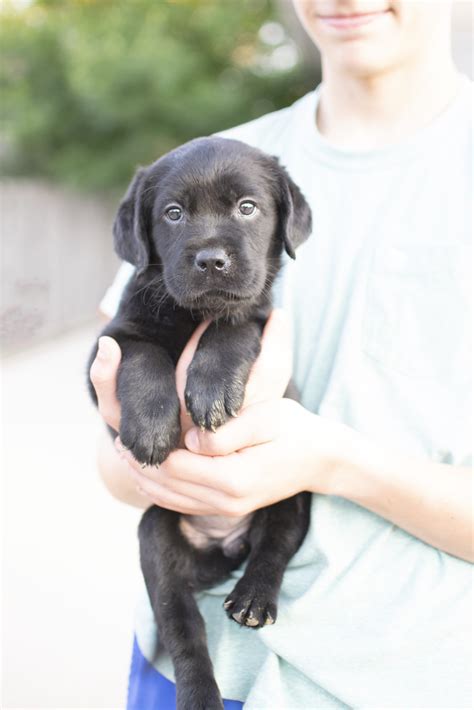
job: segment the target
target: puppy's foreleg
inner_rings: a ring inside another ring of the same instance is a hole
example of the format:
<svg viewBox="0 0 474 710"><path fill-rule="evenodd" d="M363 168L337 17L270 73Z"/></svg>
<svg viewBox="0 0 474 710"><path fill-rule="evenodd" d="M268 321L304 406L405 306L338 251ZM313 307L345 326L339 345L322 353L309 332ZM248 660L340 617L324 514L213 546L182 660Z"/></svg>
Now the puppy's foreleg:
<svg viewBox="0 0 474 710"><path fill-rule="evenodd" d="M238 325L227 323L211 323L202 337L187 373L185 396L186 406L195 424L204 429L215 430L231 416L236 416L242 406L247 382L251 368L259 353L263 323L255 320Z"/></svg>
<svg viewBox="0 0 474 710"><path fill-rule="evenodd" d="M181 432L180 421L180 406L175 383L175 369L171 358L164 348L151 342L139 340L131 334L120 329L111 327L105 330L103 334L115 338L120 345L122 356L117 376L117 396L121 405L120 437L123 444L140 463L154 465L162 463L171 451L178 446ZM91 358L95 357L95 350Z"/></svg>

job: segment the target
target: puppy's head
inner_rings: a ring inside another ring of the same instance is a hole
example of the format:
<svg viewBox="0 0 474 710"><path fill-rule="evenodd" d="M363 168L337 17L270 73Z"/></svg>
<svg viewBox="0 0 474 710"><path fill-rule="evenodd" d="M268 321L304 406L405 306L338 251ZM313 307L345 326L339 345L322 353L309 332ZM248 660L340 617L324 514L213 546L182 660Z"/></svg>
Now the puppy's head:
<svg viewBox="0 0 474 710"><path fill-rule="evenodd" d="M275 158L238 141L213 137L196 139L169 153L150 166L138 170L119 209L114 226L115 248L120 257L136 266L139 273L154 265L160 265L167 291L179 305L211 313L255 302L270 285L278 269L283 248L293 259L297 248L311 233L311 212L301 192Z"/></svg>

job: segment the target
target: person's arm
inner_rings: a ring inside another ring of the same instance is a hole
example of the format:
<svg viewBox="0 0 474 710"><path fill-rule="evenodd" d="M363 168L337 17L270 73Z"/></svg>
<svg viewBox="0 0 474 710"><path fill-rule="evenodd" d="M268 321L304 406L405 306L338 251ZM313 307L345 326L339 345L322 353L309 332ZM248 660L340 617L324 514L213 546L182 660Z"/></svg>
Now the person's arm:
<svg viewBox="0 0 474 710"><path fill-rule="evenodd" d="M343 466L333 479L331 485L332 493L346 498L389 520L432 546L469 561L474 562L473 519L472 509L473 493L473 476L471 468L437 463L418 457L410 457L377 445L357 434L355 449L348 451L349 465Z"/></svg>
<svg viewBox="0 0 474 710"><path fill-rule="evenodd" d="M187 449L173 452L159 469L152 467L141 468L117 441L119 454L128 465L128 472L144 495L152 502L186 513L205 514L241 515L305 490L322 494L342 496L382 516L435 547L467 560L473 560L471 499L472 495L472 475L469 469L445 465L410 457L382 447L342 424L325 419L306 410L301 405L286 399L280 399L287 376L287 335L279 332L279 328L271 327L266 333L259 362L264 365L256 368L250 383L254 403L244 408L238 417L229 421L215 433L201 431L192 427L185 436ZM104 401L104 412L116 410L106 385L101 392L98 397ZM115 480L120 478L118 464L110 474ZM258 403L258 392L261 381L263 395ZM192 355L197 339L188 350L188 357Z"/></svg>
<svg viewBox="0 0 474 710"><path fill-rule="evenodd" d="M203 487L202 504L214 501L213 495L205 493L204 486L227 493L218 512L239 515L303 490L344 497L376 513L435 547L467 560L474 561L472 533L472 471L468 468L435 463L425 459L407 456L379 445L340 423L329 421L307 411L290 399L253 405L214 434L192 429L185 439L191 452L216 456L226 455L225 459L213 459L217 463L208 471L202 470L201 462L183 462L181 472L171 467L168 476L174 478L164 485L172 486L175 480ZM153 473L147 471L135 478L150 496L155 492ZM181 493L187 492L182 484Z"/></svg>

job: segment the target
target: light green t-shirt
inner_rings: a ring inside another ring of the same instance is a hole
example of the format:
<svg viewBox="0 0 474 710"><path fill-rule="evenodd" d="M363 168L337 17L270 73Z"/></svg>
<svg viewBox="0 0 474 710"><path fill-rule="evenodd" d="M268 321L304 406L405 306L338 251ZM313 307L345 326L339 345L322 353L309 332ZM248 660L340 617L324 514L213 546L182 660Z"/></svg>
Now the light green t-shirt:
<svg viewBox="0 0 474 710"><path fill-rule="evenodd" d="M471 455L469 322L472 173L472 87L467 79L458 97L436 120L401 145L359 154L330 146L317 131L315 115L319 93L316 89L290 107L221 134L249 143L279 157L306 196L313 210L314 228L311 238L298 250L296 262L288 262L276 288L277 301L288 311L294 324L295 378L305 407L325 417L342 422L395 449L452 464L468 464ZM232 579L199 597L218 683L225 698L244 700L247 710L286 708L462 708L471 706L471 691L472 577L470 564L432 548L376 515L339 497L313 496L311 527L304 544L291 562L283 582L277 624L257 631L229 622L221 603L243 571L234 572ZM151 658L157 639L152 614L145 592L137 613L137 639L143 654ZM170 660L161 651L156 667L172 679ZM117 299L113 289L102 306L112 315Z"/></svg>

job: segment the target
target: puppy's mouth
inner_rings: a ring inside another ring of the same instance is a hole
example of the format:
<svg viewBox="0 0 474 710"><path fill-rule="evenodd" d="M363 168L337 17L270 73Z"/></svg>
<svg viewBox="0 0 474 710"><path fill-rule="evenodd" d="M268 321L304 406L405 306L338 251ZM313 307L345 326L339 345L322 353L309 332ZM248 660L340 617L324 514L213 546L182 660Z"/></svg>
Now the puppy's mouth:
<svg viewBox="0 0 474 710"><path fill-rule="evenodd" d="M208 311L219 310L223 307L231 308L254 300L256 295L229 290L215 288L192 294L186 298L186 303L181 304L194 309L202 309Z"/></svg>
<svg viewBox="0 0 474 710"><path fill-rule="evenodd" d="M207 298L214 299L212 298L217 298L225 300L240 302L242 301L251 300L253 296L233 291L221 289L210 289L200 294L200 298L206 299Z"/></svg>
<svg viewBox="0 0 474 710"><path fill-rule="evenodd" d="M164 275L168 292L179 306L203 314L207 318L221 318L227 316L235 316L239 313L245 311L257 302L265 286L265 279L261 273L254 274L250 273L243 274L238 278L226 278L207 280L207 283L198 280L186 272L177 275L173 271L168 274L165 270Z"/></svg>

